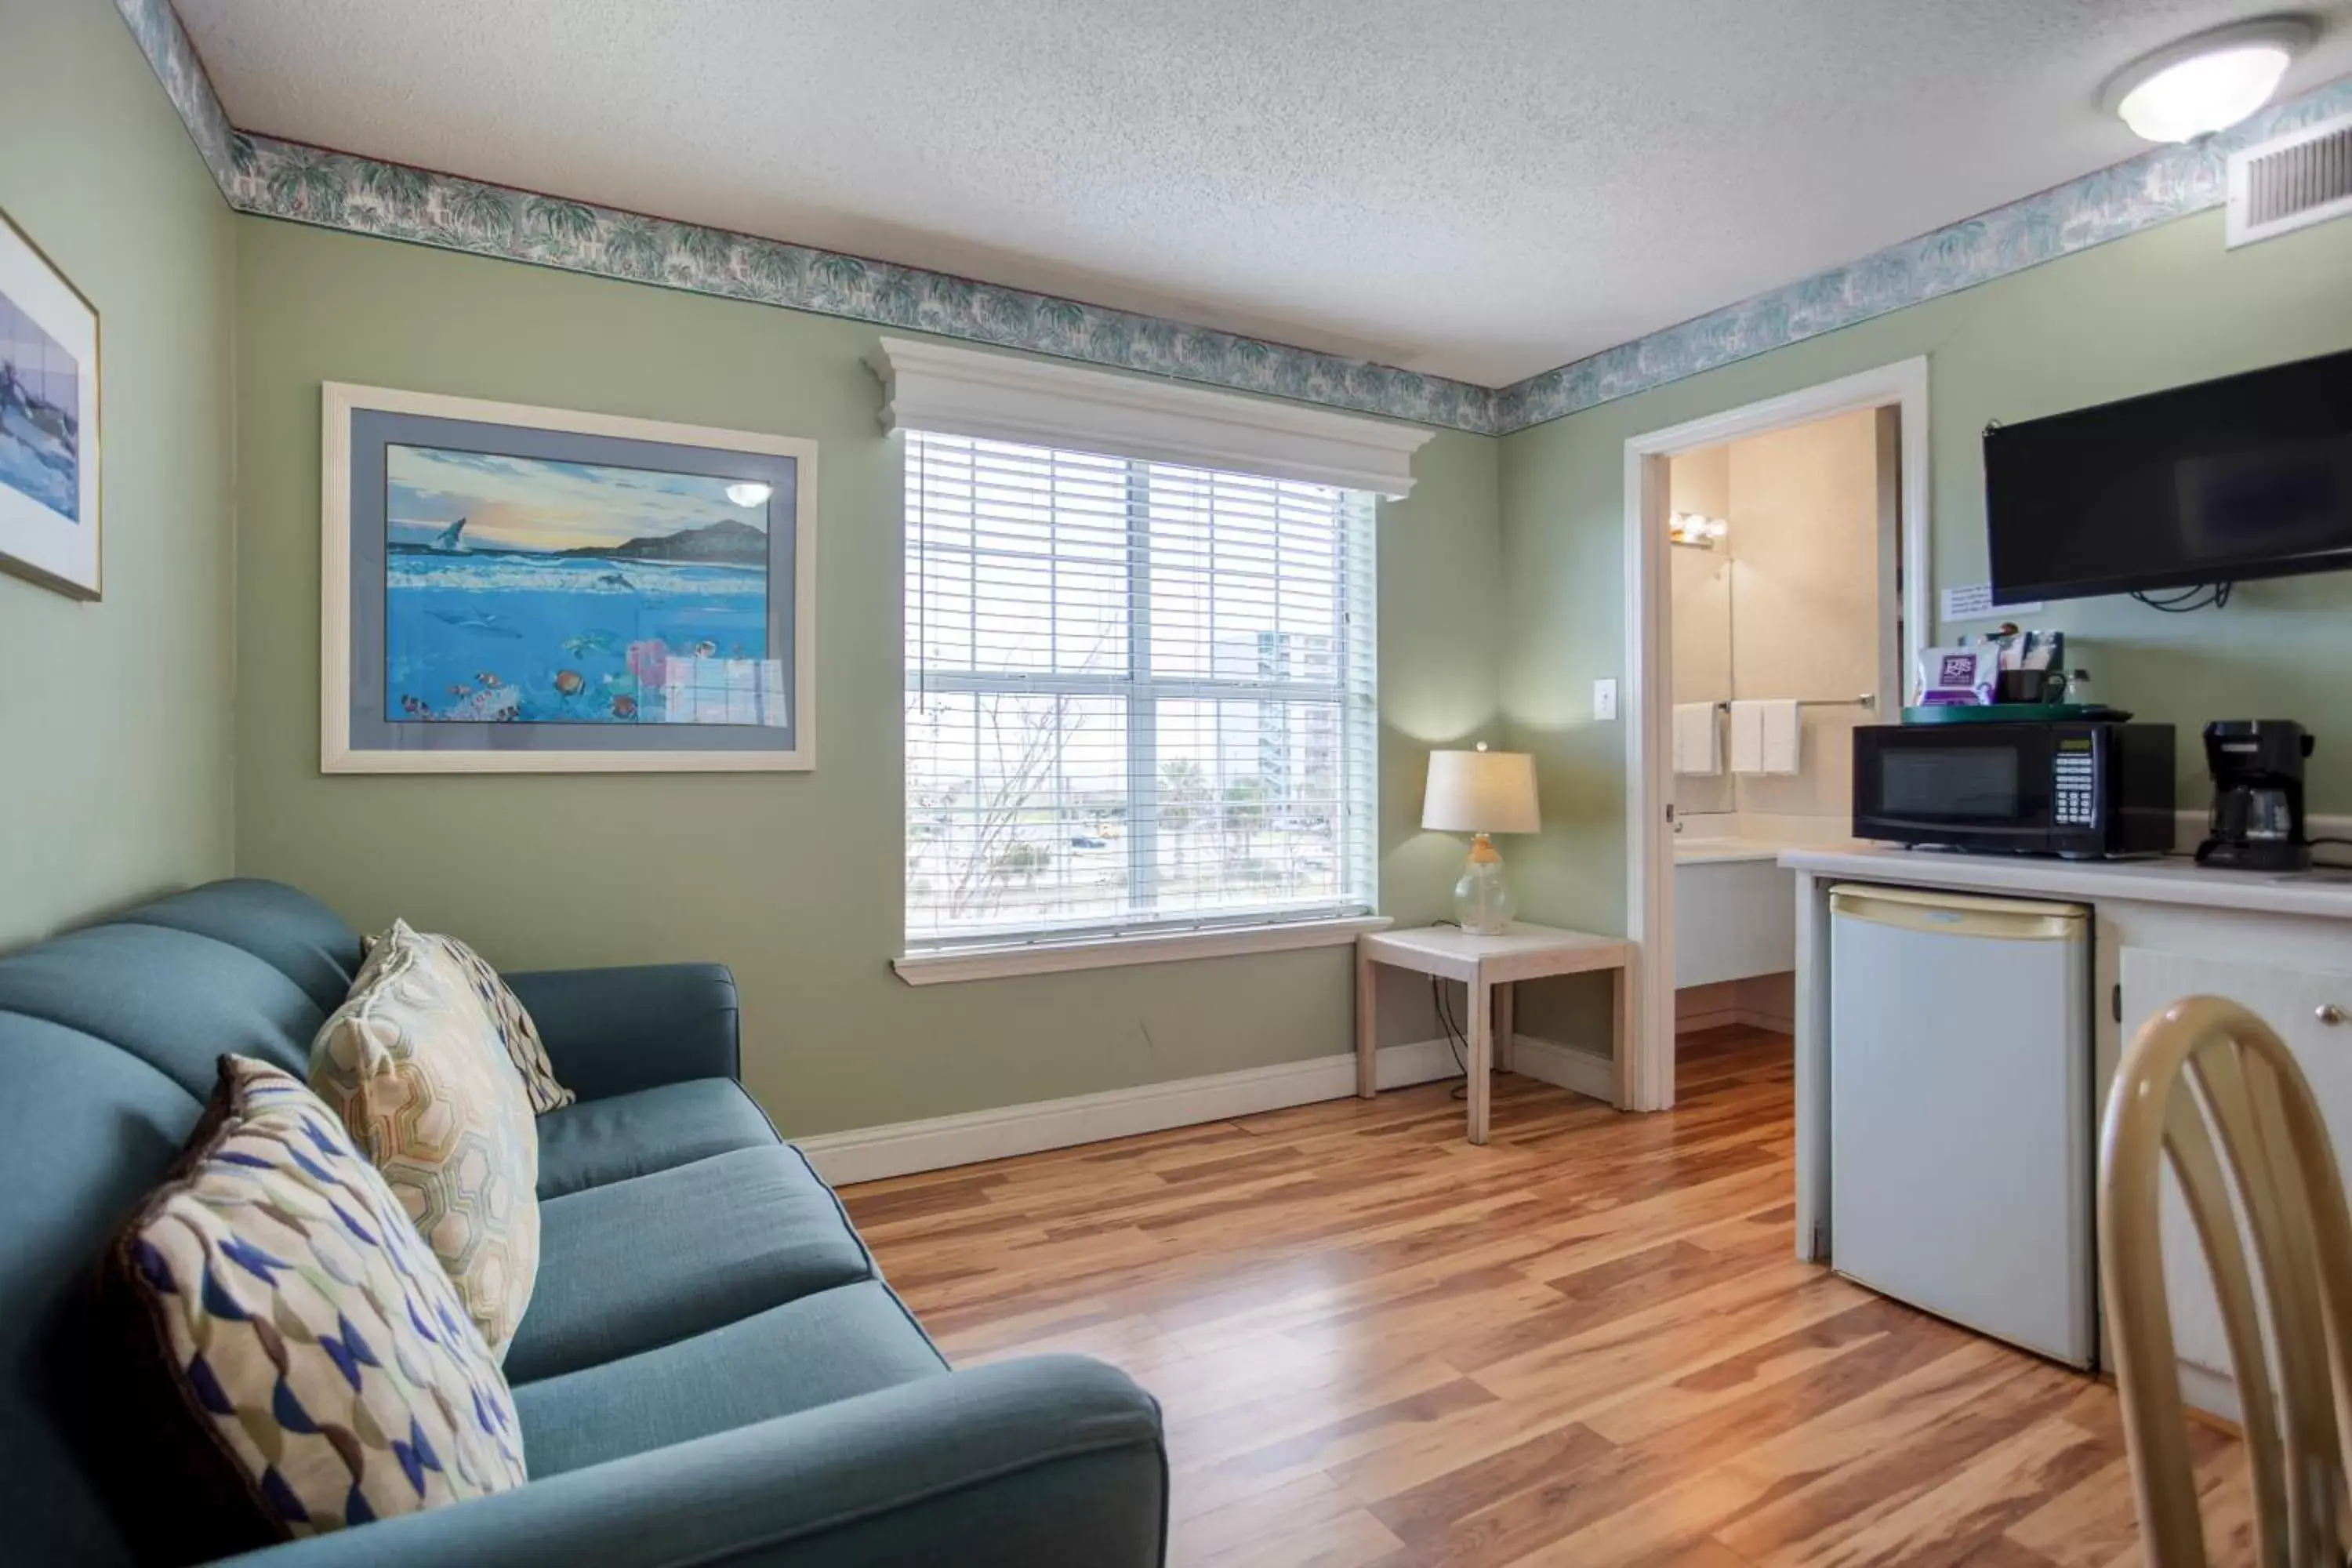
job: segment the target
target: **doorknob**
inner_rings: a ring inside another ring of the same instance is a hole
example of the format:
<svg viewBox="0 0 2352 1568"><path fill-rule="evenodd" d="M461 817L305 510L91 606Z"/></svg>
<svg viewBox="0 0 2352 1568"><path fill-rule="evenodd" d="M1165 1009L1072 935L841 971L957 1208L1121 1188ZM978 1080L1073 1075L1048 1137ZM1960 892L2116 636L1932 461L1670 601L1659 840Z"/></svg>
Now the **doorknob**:
<svg viewBox="0 0 2352 1568"><path fill-rule="evenodd" d="M2347 1016L2345 1009L2334 1004L2322 1004L2315 1009L2315 1019L2323 1026L2335 1026L2343 1024Z"/></svg>

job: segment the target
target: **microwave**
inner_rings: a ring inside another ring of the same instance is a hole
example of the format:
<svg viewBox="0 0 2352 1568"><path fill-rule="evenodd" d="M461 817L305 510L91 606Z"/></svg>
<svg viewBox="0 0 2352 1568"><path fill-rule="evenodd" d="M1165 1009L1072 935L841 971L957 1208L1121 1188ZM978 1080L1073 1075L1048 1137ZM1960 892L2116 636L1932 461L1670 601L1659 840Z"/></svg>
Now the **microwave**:
<svg viewBox="0 0 2352 1568"><path fill-rule="evenodd" d="M1923 847L2048 855L2087 859L2157 856L2169 852L2175 841L2175 743L2172 725L2113 721L1998 722L1860 726L1853 731L1853 832L1859 837Z"/></svg>

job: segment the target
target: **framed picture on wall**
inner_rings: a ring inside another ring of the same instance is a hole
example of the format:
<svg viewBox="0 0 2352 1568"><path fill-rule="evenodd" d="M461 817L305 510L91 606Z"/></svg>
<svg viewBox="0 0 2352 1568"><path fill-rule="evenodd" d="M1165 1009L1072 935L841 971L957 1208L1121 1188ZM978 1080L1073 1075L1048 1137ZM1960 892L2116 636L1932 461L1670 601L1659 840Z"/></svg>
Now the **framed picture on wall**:
<svg viewBox="0 0 2352 1568"><path fill-rule="evenodd" d="M804 439L329 383L322 387L322 770L328 773L531 773L806 770L814 766L814 601L817 447Z"/></svg>
<svg viewBox="0 0 2352 1568"><path fill-rule="evenodd" d="M5 214L0 214L0 567L80 599L100 595L100 321L97 310Z"/></svg>

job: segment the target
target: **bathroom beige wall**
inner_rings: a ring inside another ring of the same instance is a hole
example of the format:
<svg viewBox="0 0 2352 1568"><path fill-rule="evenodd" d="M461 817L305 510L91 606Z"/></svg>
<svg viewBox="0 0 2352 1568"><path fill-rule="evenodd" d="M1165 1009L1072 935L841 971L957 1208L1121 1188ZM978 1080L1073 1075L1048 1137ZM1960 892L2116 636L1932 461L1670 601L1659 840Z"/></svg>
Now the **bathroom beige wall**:
<svg viewBox="0 0 2352 1568"><path fill-rule="evenodd" d="M1673 686L1675 703L1741 699L1844 697L1873 690L1880 651L1879 559L1881 534L1877 416L1859 411L1675 457L1670 466L1671 507L1729 521L1730 533L1713 549L1671 548ZM1859 706L1803 709L1802 767L1795 777L1677 775L1673 787L1679 817L1738 813L1737 819L1701 825L1707 829L1793 840L1837 836L1847 815L1853 728L1876 716Z"/></svg>
<svg viewBox="0 0 2352 1568"><path fill-rule="evenodd" d="M1731 542L1727 540L1710 549L1682 547L1669 549L1672 655L1672 701L1676 704L1724 701L1735 695ZM1720 445L1674 457L1670 464L1670 510L1727 520L1732 510L1730 445ZM1678 775L1674 782L1674 798L1680 817L1729 813L1736 809L1736 783L1729 775Z"/></svg>
<svg viewBox="0 0 2352 1568"><path fill-rule="evenodd" d="M1734 443L1729 449L1734 696L1743 699L1837 699L1870 691L1874 682L1879 650L1878 580L1879 523L1875 415L1865 409ZM1876 716L1856 706L1805 708L1801 773L1788 777L1743 776L1738 780L1738 805L1746 828L1768 838L1785 836L1748 817L1843 818L1849 812L1853 728Z"/></svg>

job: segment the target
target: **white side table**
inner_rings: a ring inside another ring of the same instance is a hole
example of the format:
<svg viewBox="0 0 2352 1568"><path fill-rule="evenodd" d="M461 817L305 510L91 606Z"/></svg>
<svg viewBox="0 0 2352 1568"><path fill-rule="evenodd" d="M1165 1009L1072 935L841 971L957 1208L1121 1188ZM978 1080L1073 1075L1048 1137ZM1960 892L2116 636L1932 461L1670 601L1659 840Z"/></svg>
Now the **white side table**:
<svg viewBox="0 0 2352 1568"><path fill-rule="evenodd" d="M1370 1099L1377 1092L1374 967L1381 964L1465 983L1468 988L1467 1120L1469 1142L1482 1146L1488 1142L1491 1078L1497 1037L1507 1047L1513 1029L1513 986L1518 981L1607 970L1612 973L1612 1054L1615 1066L1616 1102L1622 1107L1629 1099L1625 1014L1631 943L1626 939L1517 922L1497 936L1469 935L1451 925L1364 932L1357 941L1356 1037L1359 1097Z"/></svg>

